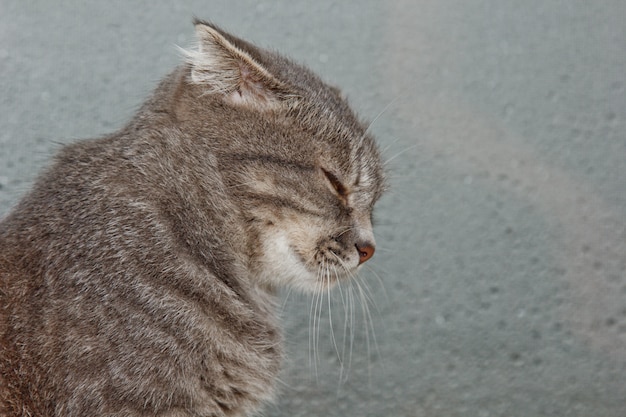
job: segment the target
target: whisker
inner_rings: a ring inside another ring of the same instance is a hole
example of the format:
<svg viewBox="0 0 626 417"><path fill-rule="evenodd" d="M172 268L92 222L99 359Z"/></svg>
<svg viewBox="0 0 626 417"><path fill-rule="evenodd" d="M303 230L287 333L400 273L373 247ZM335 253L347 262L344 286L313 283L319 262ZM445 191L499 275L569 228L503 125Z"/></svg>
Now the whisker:
<svg viewBox="0 0 626 417"><path fill-rule="evenodd" d="M418 145L416 144L411 146L410 146L398 152L392 156L386 159L383 163L384 166L386 166L392 161L401 155L408 151L417 147Z"/></svg>
<svg viewBox="0 0 626 417"><path fill-rule="evenodd" d="M317 291L319 295L318 299L318 303L316 305L315 320L316 318L316 328L314 323L315 338L315 342L314 351L316 362L316 378L317 376L317 366L319 362L319 351L320 335L322 314L325 294L324 289L325 284L324 282L327 275L327 270L328 266L327 261L324 260L320 269L319 289Z"/></svg>
<svg viewBox="0 0 626 417"><path fill-rule="evenodd" d="M335 337L332 316L331 296L330 289L331 291L330 278L330 269L328 269L327 279L328 279L327 291L328 299L328 309L329 319L330 333L331 341L335 349L341 368L343 368L342 358L341 358Z"/></svg>
<svg viewBox="0 0 626 417"><path fill-rule="evenodd" d="M347 323L347 319L346 312L347 314L346 306L346 302L344 296L343 291L337 270L337 266L333 265L334 273L336 279L338 290L339 295L344 312L344 320L342 340L342 349L340 357L340 369L339 384L341 385L343 378L344 371L345 349L345 343L347 331L346 327ZM336 254L332 254L337 258L338 258ZM337 351L338 357L340 353ZM339 265L343 267L342 263Z"/></svg>
<svg viewBox="0 0 626 417"><path fill-rule="evenodd" d="M347 268L343 262L341 264L350 276L348 291L348 309L346 313L348 315L348 319L344 327L349 324L349 344L348 363L346 373L345 381L347 381L348 376L350 372L351 368L353 353L355 333L355 314L354 297L353 282L355 278L353 273ZM345 345L345 335L344 337L344 347Z"/></svg>
<svg viewBox="0 0 626 417"><path fill-rule="evenodd" d="M316 334L317 335L316 327L318 312L318 305L322 286L320 278L322 273L320 268L317 273L317 277L315 285L316 286L311 304L311 309L309 317L309 366L314 368L315 379L318 380L318 371L317 367L318 363L317 352L316 350L317 344Z"/></svg>
<svg viewBox="0 0 626 417"><path fill-rule="evenodd" d="M335 254L333 254L338 263L345 271L349 277L349 294L348 292L349 301L350 338L349 345L350 347L348 361L348 366L345 379L347 382L347 376L351 368L353 348L354 344L354 326L355 316L353 283L356 282L357 277L345 264L343 260ZM347 319L345 319L344 326L344 333L343 344L344 342L343 353L344 360L342 363L342 368L340 374L340 384L344 382L343 371L344 370L343 365L345 362L345 346ZM370 357L369 338L366 334L366 337L368 349L368 358ZM348 311L346 311L345 316L348 316ZM366 333L368 332L367 326L366 328Z"/></svg>
<svg viewBox="0 0 626 417"><path fill-rule="evenodd" d="M376 335L373 318L370 311L368 300L371 300L366 291L361 284L366 285L364 281L354 280L354 282L358 291L361 302L361 307L364 320L364 326L368 356L368 359L372 357L371 347L372 341L378 357L382 357ZM371 384L372 365L370 360L368 370L369 380ZM377 310L380 315L380 311L377 308Z"/></svg>
<svg viewBox="0 0 626 417"><path fill-rule="evenodd" d="M420 86L414 85L413 87L403 91L397 95L369 122L364 132L361 136L358 143L358 147L361 147L364 140L371 128L374 124L382 115L386 113L389 108L402 98L406 96L414 91Z"/></svg>
<svg viewBox="0 0 626 417"><path fill-rule="evenodd" d="M360 283L361 284L364 291L363 294L364 294L366 298L364 299L369 303L367 304L373 306L376 311L379 315L379 316L383 316L376 302L370 287L365 280L360 280L356 279L355 281Z"/></svg>
<svg viewBox="0 0 626 417"><path fill-rule="evenodd" d="M287 292L281 304L280 311L280 315L282 316L284 315L284 311L287 304L289 298L292 292L293 288L292 286L289 286L287 290Z"/></svg>
<svg viewBox="0 0 626 417"><path fill-rule="evenodd" d="M357 226L353 225L354 226L346 226L336 229L335 230L334 236L339 237L346 233L353 231L368 230L366 227ZM341 232L338 231L341 230Z"/></svg>
<svg viewBox="0 0 626 417"><path fill-rule="evenodd" d="M384 147L381 150L382 155L383 154L387 153L390 149L400 141L400 137L390 136L393 140Z"/></svg>
<svg viewBox="0 0 626 417"><path fill-rule="evenodd" d="M346 233L356 230L358 229L354 226L344 226L344 227L337 229L336 229L335 233L332 234L336 236L337 237L339 237Z"/></svg>
<svg viewBox="0 0 626 417"><path fill-rule="evenodd" d="M363 291L358 281L354 281L356 288L358 291L360 301L361 309L364 321L364 328L366 341L366 345L367 355L368 359L371 358L371 345L369 332L370 330L368 326L369 308L366 302L363 297ZM371 381L371 367L368 367L368 375Z"/></svg>
<svg viewBox="0 0 626 417"><path fill-rule="evenodd" d="M385 299L386 302L389 302L389 298L388 293L385 287L383 279L380 276L376 270L372 267L368 265L364 265L370 273L371 272L378 282L381 289L382 289Z"/></svg>
<svg viewBox="0 0 626 417"><path fill-rule="evenodd" d="M355 326L355 316L354 293L354 288L352 283L350 280L349 293L349 302L350 324L349 356L348 361L348 373L351 368L353 348L354 344L355 332L354 330Z"/></svg>
<svg viewBox="0 0 626 417"><path fill-rule="evenodd" d="M404 92L399 94L394 98L375 116L368 124L364 132L359 140L358 147L360 147L367 134L376 121L384 114L386 113L388 109L398 101L407 92Z"/></svg>

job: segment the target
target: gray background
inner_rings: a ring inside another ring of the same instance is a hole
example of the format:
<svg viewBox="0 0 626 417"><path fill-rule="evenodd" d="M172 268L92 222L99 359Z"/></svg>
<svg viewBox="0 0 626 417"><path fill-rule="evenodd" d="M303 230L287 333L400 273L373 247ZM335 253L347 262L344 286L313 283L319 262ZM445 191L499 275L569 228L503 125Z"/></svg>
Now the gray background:
<svg viewBox="0 0 626 417"><path fill-rule="evenodd" d="M550 0L290 1L53 1L1 0L0 13L0 213L7 213L60 143L112 131L124 124L162 76L180 61L174 45L189 46L192 40L191 15L212 20L259 45L272 47L312 67L327 80L342 87L359 113L372 120L391 102L372 126L389 160L392 190L378 206L376 231L379 249L360 282L370 307L368 316L356 301L351 315L346 293L333 293L331 315L325 299L286 293L282 309L289 349L278 402L265 410L267 416L558 416L625 417L626 409L626 1Z"/></svg>

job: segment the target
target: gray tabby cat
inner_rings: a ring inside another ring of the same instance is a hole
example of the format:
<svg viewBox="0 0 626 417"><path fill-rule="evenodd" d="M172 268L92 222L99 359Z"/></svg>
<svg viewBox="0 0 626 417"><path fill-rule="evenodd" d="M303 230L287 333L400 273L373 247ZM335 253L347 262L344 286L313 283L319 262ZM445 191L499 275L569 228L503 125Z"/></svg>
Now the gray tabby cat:
<svg viewBox="0 0 626 417"><path fill-rule="evenodd" d="M370 212L384 188L383 170L377 146L338 92L303 67L239 39L206 22L195 21L199 49L187 52L187 61L166 77L128 125L111 135L66 146L30 192L0 224L0 416L242 416L251 414L272 397L281 358L281 338L275 310L276 288L286 285L317 292L352 276L375 251Z"/></svg>

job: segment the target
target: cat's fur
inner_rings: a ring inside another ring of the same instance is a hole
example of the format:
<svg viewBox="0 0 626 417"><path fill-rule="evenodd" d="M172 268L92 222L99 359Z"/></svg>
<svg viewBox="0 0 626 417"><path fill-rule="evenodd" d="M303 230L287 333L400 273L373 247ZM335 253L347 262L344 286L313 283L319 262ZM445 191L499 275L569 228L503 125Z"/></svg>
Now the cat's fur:
<svg viewBox="0 0 626 417"><path fill-rule="evenodd" d="M374 250L370 211L383 190L383 170L376 145L337 91L303 67L232 36L207 22L195 21L198 49L186 52L187 61L165 78L129 124L114 134L65 146L31 191L0 224L0 416L247 416L272 396L281 357L281 337L274 309L275 289L284 284L317 292L338 280L349 279Z"/></svg>

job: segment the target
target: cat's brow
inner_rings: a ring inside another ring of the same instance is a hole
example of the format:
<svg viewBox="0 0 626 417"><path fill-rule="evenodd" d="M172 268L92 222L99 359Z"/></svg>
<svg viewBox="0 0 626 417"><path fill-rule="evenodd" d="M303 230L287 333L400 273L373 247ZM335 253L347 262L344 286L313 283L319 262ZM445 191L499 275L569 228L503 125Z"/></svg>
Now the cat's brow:
<svg viewBox="0 0 626 417"><path fill-rule="evenodd" d="M272 195L255 193L243 193L249 198L255 200L261 204L264 204L273 207L280 206L304 214L306 214L318 217L323 217L327 216L327 214L307 208L294 202L294 201Z"/></svg>
<svg viewBox="0 0 626 417"><path fill-rule="evenodd" d="M288 159L281 158L274 155L264 154L233 153L225 155L225 158L231 161L229 162L247 164L254 163L262 165L270 165L279 166L284 168L297 169L303 171L311 171L317 168L311 164L302 163Z"/></svg>

